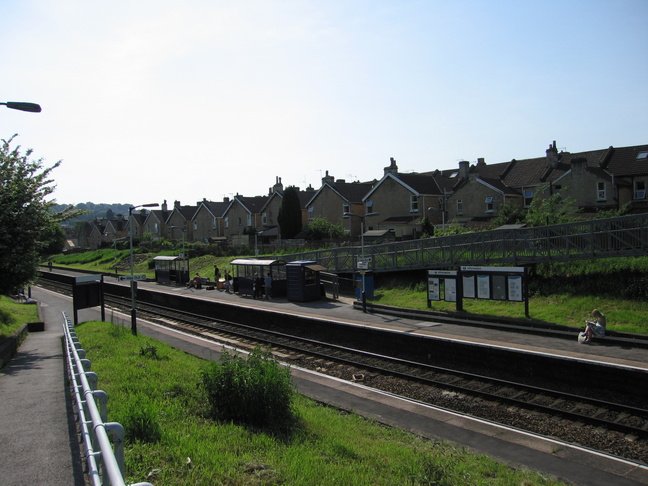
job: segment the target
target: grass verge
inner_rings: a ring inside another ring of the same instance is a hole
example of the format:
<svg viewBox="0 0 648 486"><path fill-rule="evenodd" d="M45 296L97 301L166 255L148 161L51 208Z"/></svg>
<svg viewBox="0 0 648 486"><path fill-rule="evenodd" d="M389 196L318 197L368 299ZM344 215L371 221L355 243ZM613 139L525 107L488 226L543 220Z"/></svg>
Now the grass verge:
<svg viewBox="0 0 648 486"><path fill-rule="evenodd" d="M529 313L532 320L541 321L575 327L584 327L585 319L592 320L591 311L597 307L607 316L607 330L640 334L648 334L648 322L645 317L648 313L648 302L606 297L582 296L561 294L555 295L531 297L529 301ZM400 287L378 289L369 301L379 304L415 309L428 310L426 291L415 288ZM518 318L524 318L524 303L516 302L503 302L473 299L463 299L464 312L471 314ZM456 312L455 302L433 301L431 309L437 311Z"/></svg>
<svg viewBox="0 0 648 486"><path fill-rule="evenodd" d="M38 321L38 309L36 305L18 303L6 296L0 296L0 343L8 338L25 323L30 322Z"/></svg>
<svg viewBox="0 0 648 486"><path fill-rule="evenodd" d="M340 410L324 406L299 395L293 400L297 423L290 433L277 436L231 423L218 422L209 418L208 402L201 384L202 372L208 363L144 336L133 336L129 330L107 323L89 322L77 326L77 334L99 378L99 387L109 394L109 420L126 424L145 425L156 432L126 443L127 482L149 481L156 485L328 485L332 484L385 485L556 485L561 483L534 473L515 469L446 442L429 441Z"/></svg>

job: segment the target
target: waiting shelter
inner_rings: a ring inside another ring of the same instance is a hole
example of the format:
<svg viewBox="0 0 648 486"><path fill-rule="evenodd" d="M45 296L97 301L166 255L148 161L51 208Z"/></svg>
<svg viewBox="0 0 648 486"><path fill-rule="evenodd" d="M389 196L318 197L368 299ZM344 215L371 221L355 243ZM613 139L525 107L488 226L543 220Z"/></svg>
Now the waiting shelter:
<svg viewBox="0 0 648 486"><path fill-rule="evenodd" d="M282 260L240 259L235 259L230 262L233 269L233 290L241 295L254 295L254 286L256 281L257 285L264 286L264 277L270 273L272 280L272 284L270 296L273 298L286 296L286 262ZM265 293L261 290L258 295L262 295Z"/></svg>
<svg viewBox="0 0 648 486"><path fill-rule="evenodd" d="M155 278L157 283L162 284L169 284L173 282L177 285L185 285L189 280L189 260L183 257L177 256L158 256L153 259L155 266Z"/></svg>
<svg viewBox="0 0 648 486"><path fill-rule="evenodd" d="M320 272L327 269L314 261L294 261L286 264L287 284L287 298L291 301L307 301L318 300L322 298L324 294L324 290L320 280Z"/></svg>

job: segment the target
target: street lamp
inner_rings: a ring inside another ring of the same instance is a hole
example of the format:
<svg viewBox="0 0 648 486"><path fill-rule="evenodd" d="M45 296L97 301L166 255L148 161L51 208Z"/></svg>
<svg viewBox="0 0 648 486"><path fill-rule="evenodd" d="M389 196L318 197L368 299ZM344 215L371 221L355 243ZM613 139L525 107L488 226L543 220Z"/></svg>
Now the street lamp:
<svg viewBox="0 0 648 486"><path fill-rule="evenodd" d="M442 206L441 208L430 207L429 206L428 211L441 211L442 213L442 232L445 236L445 224L446 204L447 200L446 195L446 190L444 187L443 194L443 199L441 200Z"/></svg>
<svg viewBox="0 0 648 486"><path fill-rule="evenodd" d="M130 270L131 304L131 330L133 335L137 335L136 312L136 283L134 279L133 247L133 230L132 213L135 209L145 207L156 207L160 205L156 203L151 203L129 207L129 232L130 254Z"/></svg>
<svg viewBox="0 0 648 486"><path fill-rule="evenodd" d="M345 212L343 215L344 218L348 218L352 216L357 217L361 219L361 260L365 263L364 254L364 224L366 216L376 216L380 214L375 212L367 213L362 215L354 213L349 212ZM363 312L367 313L366 312L366 293L365 270L361 268L362 282L362 291L361 295L362 299L362 304Z"/></svg>
<svg viewBox="0 0 648 486"><path fill-rule="evenodd" d="M0 102L0 105L4 105L11 109L22 111L31 112L37 112L35 113L41 112L41 106L35 103L23 102Z"/></svg>

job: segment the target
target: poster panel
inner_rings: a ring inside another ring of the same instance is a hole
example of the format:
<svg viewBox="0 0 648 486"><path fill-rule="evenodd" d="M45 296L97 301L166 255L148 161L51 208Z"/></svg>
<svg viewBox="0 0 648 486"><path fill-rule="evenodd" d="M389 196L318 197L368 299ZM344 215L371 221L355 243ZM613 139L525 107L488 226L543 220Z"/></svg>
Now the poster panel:
<svg viewBox="0 0 648 486"><path fill-rule="evenodd" d="M495 300L500 300L505 301L507 297L506 288L506 276L502 275L492 275L492 298Z"/></svg>
<svg viewBox="0 0 648 486"><path fill-rule="evenodd" d="M456 283L456 279L445 279L444 282L444 300L448 302L456 302L457 300Z"/></svg>
<svg viewBox="0 0 648 486"><path fill-rule="evenodd" d="M508 300L513 301L523 301L522 280L522 276L508 276Z"/></svg>
<svg viewBox="0 0 648 486"><path fill-rule="evenodd" d="M428 299L432 301L440 301L440 287L439 278L428 278Z"/></svg>
<svg viewBox="0 0 648 486"><path fill-rule="evenodd" d="M491 299L490 288L490 280L489 275L477 275L477 298L482 299Z"/></svg>
<svg viewBox="0 0 648 486"><path fill-rule="evenodd" d="M475 278L474 274L469 276L463 276L462 280L463 284L463 298L470 298L475 299Z"/></svg>

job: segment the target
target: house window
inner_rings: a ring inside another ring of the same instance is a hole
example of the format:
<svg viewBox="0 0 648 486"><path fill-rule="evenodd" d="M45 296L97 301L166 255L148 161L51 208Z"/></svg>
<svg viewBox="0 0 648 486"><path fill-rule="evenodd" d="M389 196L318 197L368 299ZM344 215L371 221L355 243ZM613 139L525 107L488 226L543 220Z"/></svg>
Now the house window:
<svg viewBox="0 0 648 486"><path fill-rule="evenodd" d="M373 206L373 202L372 200L368 200L365 204L366 208L366 213L370 213L375 212L375 208Z"/></svg>
<svg viewBox="0 0 648 486"><path fill-rule="evenodd" d="M241 226L242 224L242 219L241 217L237 217L238 226Z"/></svg>
<svg viewBox="0 0 648 486"><path fill-rule="evenodd" d="M314 208L313 206L309 206L308 209L308 218L309 220L313 220L314 218Z"/></svg>
<svg viewBox="0 0 648 486"><path fill-rule="evenodd" d="M158 235L159 233L159 228L158 223L155 223L154 226L154 234Z"/></svg>
<svg viewBox="0 0 648 486"><path fill-rule="evenodd" d="M525 190L524 191L524 206L528 208L531 204L533 200L533 190L529 189Z"/></svg>
<svg viewBox="0 0 648 486"><path fill-rule="evenodd" d="M641 200L646 199L646 181L636 181L635 184L635 189L633 199Z"/></svg>
<svg viewBox="0 0 648 486"><path fill-rule="evenodd" d="M214 217L212 219L212 229L216 229L217 225L217 219L218 218Z"/></svg>
<svg viewBox="0 0 648 486"><path fill-rule="evenodd" d="M247 227L252 226L252 216L251 214L247 214Z"/></svg>
<svg viewBox="0 0 648 486"><path fill-rule="evenodd" d="M605 182L597 182L597 200L600 201L605 201L607 200L606 193L606 186Z"/></svg>
<svg viewBox="0 0 648 486"><path fill-rule="evenodd" d="M225 216L227 217L224 217L224 226L225 228L229 228L229 217Z"/></svg>
<svg viewBox="0 0 648 486"><path fill-rule="evenodd" d="M198 229L198 225L197 221L194 221L193 223L193 227L194 231L197 231Z"/></svg>
<svg viewBox="0 0 648 486"><path fill-rule="evenodd" d="M343 215L350 212L349 209L349 204L347 203L343 203L342 207L343 211Z"/></svg>
<svg viewBox="0 0 648 486"><path fill-rule="evenodd" d="M456 204L457 214L463 214L463 203L460 199L456 201Z"/></svg>
<svg viewBox="0 0 648 486"><path fill-rule="evenodd" d="M410 212L418 212L418 200L417 196L413 195L411 196L410 197Z"/></svg>
<svg viewBox="0 0 648 486"><path fill-rule="evenodd" d="M262 214L262 224L267 224L267 214L268 213L264 212Z"/></svg>
<svg viewBox="0 0 648 486"><path fill-rule="evenodd" d="M485 201L486 207L486 212L488 213L492 213L494 209L493 208L493 202L494 198L492 197L486 197Z"/></svg>

